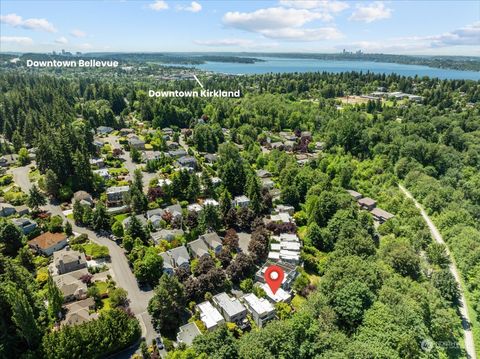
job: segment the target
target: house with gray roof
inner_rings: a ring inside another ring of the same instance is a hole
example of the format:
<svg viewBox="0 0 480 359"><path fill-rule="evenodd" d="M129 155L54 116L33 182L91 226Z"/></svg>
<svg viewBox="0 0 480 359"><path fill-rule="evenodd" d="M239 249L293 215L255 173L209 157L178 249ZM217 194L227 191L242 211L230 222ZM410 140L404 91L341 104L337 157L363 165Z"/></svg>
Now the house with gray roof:
<svg viewBox="0 0 480 359"><path fill-rule="evenodd" d="M208 248L212 250L217 254L221 251L222 247L222 240L216 232L211 232L201 235L199 238L203 240L208 247Z"/></svg>
<svg viewBox="0 0 480 359"><path fill-rule="evenodd" d="M208 246L202 238L198 238L198 239L188 243L187 245L190 251L194 257L199 258L205 255L210 255Z"/></svg>
<svg viewBox="0 0 480 359"><path fill-rule="evenodd" d="M213 304L219 311L223 316L227 322L237 323L241 323L246 317L247 311L244 305L236 298L230 297L227 293L223 292L213 296L212 300Z"/></svg>
<svg viewBox="0 0 480 359"><path fill-rule="evenodd" d="M182 167L192 168L196 168L197 166L197 160L192 156L184 156L177 159L177 163Z"/></svg>
<svg viewBox="0 0 480 359"><path fill-rule="evenodd" d="M159 253L163 260L163 271L171 276L174 272L174 269L181 267L189 267L190 263L189 262L190 257L186 247L183 245L178 247L177 247L167 251L168 252Z"/></svg>
<svg viewBox="0 0 480 359"><path fill-rule="evenodd" d="M197 336L201 335L201 333L194 321L189 323L184 325L179 328L179 332L177 334L177 342L179 343L183 343L188 346L190 346L193 342L193 341Z"/></svg>
<svg viewBox="0 0 480 359"><path fill-rule="evenodd" d="M37 228L37 223L34 221L28 218L14 218L16 219L12 219L12 223L21 230L24 234L28 234L30 233Z"/></svg>
<svg viewBox="0 0 480 359"><path fill-rule="evenodd" d="M87 263L86 258L84 253L74 250L69 247L64 249L53 253L53 263L52 272L59 275L74 271L85 268L87 268Z"/></svg>

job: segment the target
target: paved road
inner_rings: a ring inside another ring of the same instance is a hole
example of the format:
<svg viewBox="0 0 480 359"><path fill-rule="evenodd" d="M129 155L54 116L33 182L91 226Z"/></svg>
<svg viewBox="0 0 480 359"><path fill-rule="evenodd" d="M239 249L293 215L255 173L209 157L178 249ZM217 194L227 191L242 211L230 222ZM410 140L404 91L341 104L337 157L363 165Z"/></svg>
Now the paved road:
<svg viewBox="0 0 480 359"><path fill-rule="evenodd" d="M158 335L151 324L151 318L147 311L148 302L153 295L153 291L144 291L139 288L136 279L131 270L123 249L115 242L105 237L100 236L95 232L84 227L78 227L75 223L64 216L61 208L57 205L50 203L41 208L48 211L53 215L59 215L72 224L72 228L74 232L87 234L90 239L97 243L108 247L111 258L110 266L113 278L116 282L118 286L127 290L131 308L133 312L139 320L142 328L142 336L146 338L148 345ZM28 176L29 166L24 166L11 169L10 172L13 175L15 183L19 185L22 190L27 193L32 186Z"/></svg>
<svg viewBox="0 0 480 359"><path fill-rule="evenodd" d="M467 357L471 359L475 359L477 358L475 349L474 340L470 324L471 322L469 316L468 309L466 305L466 299L464 295L464 289L460 280L461 276L456 266L454 259L449 250L442 236L431 219L421 205L405 187L399 184L399 188L405 195L407 197L413 200L415 205L420 211L423 218L427 224L433 237L437 243L443 244L445 245L447 254L451 260L450 269L460 289L459 310L464 332L465 349L467 353Z"/></svg>

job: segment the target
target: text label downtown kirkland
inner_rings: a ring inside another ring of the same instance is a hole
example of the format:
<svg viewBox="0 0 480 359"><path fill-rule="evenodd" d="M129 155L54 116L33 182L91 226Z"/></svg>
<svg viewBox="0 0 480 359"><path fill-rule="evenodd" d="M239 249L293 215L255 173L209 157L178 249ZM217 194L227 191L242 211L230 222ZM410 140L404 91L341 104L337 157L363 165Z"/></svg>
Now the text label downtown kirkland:
<svg viewBox="0 0 480 359"><path fill-rule="evenodd" d="M235 98L241 98L241 91L239 90L232 91L220 90L203 90L199 91L193 90L187 90L181 91L177 90L171 91L159 91L149 90L148 94L150 98L151 97L212 97Z"/></svg>

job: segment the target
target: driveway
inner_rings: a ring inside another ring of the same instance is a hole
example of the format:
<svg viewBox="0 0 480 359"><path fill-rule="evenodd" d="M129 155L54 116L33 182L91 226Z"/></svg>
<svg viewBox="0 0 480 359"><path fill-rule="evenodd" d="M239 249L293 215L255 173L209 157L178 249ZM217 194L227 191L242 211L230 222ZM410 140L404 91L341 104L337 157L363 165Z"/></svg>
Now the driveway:
<svg viewBox="0 0 480 359"><path fill-rule="evenodd" d="M460 295L458 308L460 313L464 334L465 348L468 358L473 359L477 358L475 349L474 340L470 324L471 322L469 316L468 309L466 305L466 299L464 295L464 289L460 280L461 276L456 266L454 259L449 250L442 236L435 225L421 205L405 187L399 184L398 186L407 198L412 199L415 205L419 210L424 220L428 226L432 236L436 242L445 245L447 254L451 263L449 267L457 283L460 290Z"/></svg>

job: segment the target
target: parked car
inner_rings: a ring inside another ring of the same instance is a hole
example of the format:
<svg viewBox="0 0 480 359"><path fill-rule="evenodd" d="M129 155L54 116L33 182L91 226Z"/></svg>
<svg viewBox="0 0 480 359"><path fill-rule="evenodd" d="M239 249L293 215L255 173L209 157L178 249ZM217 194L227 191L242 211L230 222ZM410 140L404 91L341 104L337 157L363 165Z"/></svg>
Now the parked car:
<svg viewBox="0 0 480 359"><path fill-rule="evenodd" d="M164 349L164 345L161 339L161 337L156 337L155 340L157 348L160 350Z"/></svg>

